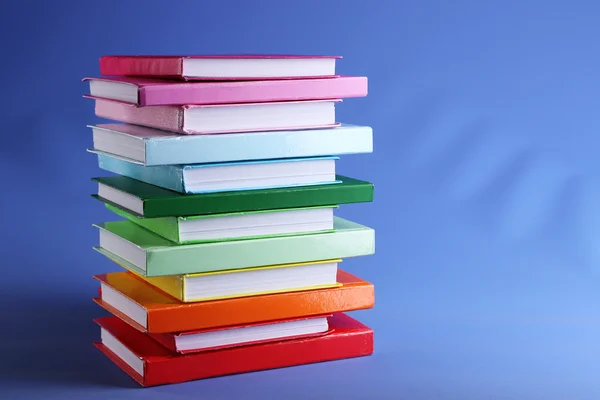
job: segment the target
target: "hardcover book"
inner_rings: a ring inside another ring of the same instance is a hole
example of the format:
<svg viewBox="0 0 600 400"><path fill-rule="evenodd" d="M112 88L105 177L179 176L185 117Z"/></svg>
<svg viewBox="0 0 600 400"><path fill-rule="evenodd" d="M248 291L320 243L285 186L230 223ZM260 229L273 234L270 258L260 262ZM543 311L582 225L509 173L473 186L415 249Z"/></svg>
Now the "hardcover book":
<svg viewBox="0 0 600 400"><path fill-rule="evenodd" d="M364 97L368 91L367 77L343 76L342 77L292 80L231 81L209 82L173 82L172 80L128 77L95 77L85 78L83 82L88 82L90 87L89 95L83 95L87 98L111 100L143 107L148 106L173 105L211 105L218 104L251 103L315 100L325 100Z"/></svg>
<svg viewBox="0 0 600 400"><path fill-rule="evenodd" d="M308 290L338 286L337 277L338 264L343 260L337 259L335 260L325 260L300 263L248 268L204 273L150 277L139 277L154 286L183 302L195 302L262 295L267 294Z"/></svg>
<svg viewBox="0 0 600 400"><path fill-rule="evenodd" d="M320 336L332 332L329 328L328 316L314 316L307 318L300 318L288 320L265 322L210 329L173 333L147 334L153 339L158 342L173 353L186 354L198 352L280 341Z"/></svg>
<svg viewBox="0 0 600 400"><path fill-rule="evenodd" d="M220 163L181 165L172 165L152 166L148 167L99 154L98 159L98 164L101 169L166 189L178 192L195 194L202 193L279 188L284 187L335 184L341 182L336 180L335 167L336 157L325 157Z"/></svg>
<svg viewBox="0 0 600 400"><path fill-rule="evenodd" d="M334 184L240 191L232 192L220 192L190 195L171 191L123 176L93 178L98 184L98 193L93 197L107 204L111 204L140 217L151 218L155 217L208 215L215 214L321 206L368 202L372 202L374 197L374 188L372 183L348 177L337 175L335 179L341 183Z"/></svg>
<svg viewBox="0 0 600 400"><path fill-rule="evenodd" d="M341 314L335 314L329 321L332 332L328 334L310 338L274 342L187 354L177 354L170 351L147 335L132 328L115 316L95 320L101 327L101 341L94 343L96 347L126 373L143 386L151 386L182 382L225 375L285 367L371 355L374 348L374 339L372 330L351 317Z"/></svg>
<svg viewBox="0 0 600 400"><path fill-rule="evenodd" d="M161 333L180 332L215 328L324 315L372 308L374 304L374 289L371 283L338 268L337 281L340 285L330 288L278 293L203 302L184 303L169 295L130 272L116 272L94 276L100 282L99 297L93 300L106 310L142 332Z"/></svg>
<svg viewBox="0 0 600 400"><path fill-rule="evenodd" d="M181 134L216 134L267 131L308 129L339 126L335 120L335 104L340 100L329 100L235 104L137 107L129 104L103 100L95 100L95 114L99 117L132 124L160 129Z"/></svg>
<svg viewBox="0 0 600 400"><path fill-rule="evenodd" d="M164 238L178 244L186 244L225 241L305 234L333 231L334 216L333 211L337 206L313 207L219 214L182 217L141 218L109 204L105 204L108 209L119 216L127 219Z"/></svg>
<svg viewBox="0 0 600 400"><path fill-rule="evenodd" d="M120 265L143 276L157 276L230 270L272 265L307 262L311 261L354 257L374 254L375 234L374 229L334 216L334 231L307 235L301 235L183 245L178 245L155 234L127 220L94 224L99 230L99 246L93 248Z"/></svg>
<svg viewBox="0 0 600 400"><path fill-rule="evenodd" d="M334 128L285 131L270 131L246 133L237 133L233 135L181 135L161 130L136 125L111 123L92 126L94 148L88 151L107 155L148 166L162 165L191 164L313 157L350 154L371 153L373 149L373 134L371 127L345 124Z"/></svg>
<svg viewBox="0 0 600 400"><path fill-rule="evenodd" d="M101 75L151 77L170 78L184 80L258 80L292 78L321 77L334 77L336 61L341 56L283 55L256 55L242 54L240 55L192 55L184 56L162 55L118 55L104 56L100 58L100 71Z"/></svg>

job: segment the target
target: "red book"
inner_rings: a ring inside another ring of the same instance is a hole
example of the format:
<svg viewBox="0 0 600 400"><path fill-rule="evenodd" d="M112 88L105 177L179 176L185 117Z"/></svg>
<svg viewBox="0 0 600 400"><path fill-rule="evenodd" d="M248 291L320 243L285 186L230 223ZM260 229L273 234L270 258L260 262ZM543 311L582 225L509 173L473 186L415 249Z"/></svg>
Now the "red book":
<svg viewBox="0 0 600 400"><path fill-rule="evenodd" d="M95 321L101 326L102 341L94 345L125 372L142 386L152 386L182 382L220 376L307 364L369 355L373 353L374 345L374 338L372 330L349 316L342 314L337 314L330 318L331 333L317 337L297 339L181 355L171 352L145 334L135 329L116 317L101 318Z"/></svg>
<svg viewBox="0 0 600 400"><path fill-rule="evenodd" d="M100 58L100 71L101 75L168 78L184 80L250 80L287 79L313 77L335 77L335 63L339 56L280 55L198 55L194 56L144 55L123 55L121 56L104 56Z"/></svg>

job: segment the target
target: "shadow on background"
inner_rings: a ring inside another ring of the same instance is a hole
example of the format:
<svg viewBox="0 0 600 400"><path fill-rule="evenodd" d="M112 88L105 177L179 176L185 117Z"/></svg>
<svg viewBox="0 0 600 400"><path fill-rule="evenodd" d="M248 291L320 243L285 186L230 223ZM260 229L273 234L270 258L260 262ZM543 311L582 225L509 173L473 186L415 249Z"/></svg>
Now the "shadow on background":
<svg viewBox="0 0 600 400"><path fill-rule="evenodd" d="M0 380L14 384L25 384L35 386L41 383L50 387L55 386L75 387L108 386L129 388L140 387L108 360L92 345L93 341L99 340L99 327L93 322L94 318L107 315L89 299L47 296L43 298L20 296L0 299L4 306L0 310L0 319L4 328L0 331Z"/></svg>

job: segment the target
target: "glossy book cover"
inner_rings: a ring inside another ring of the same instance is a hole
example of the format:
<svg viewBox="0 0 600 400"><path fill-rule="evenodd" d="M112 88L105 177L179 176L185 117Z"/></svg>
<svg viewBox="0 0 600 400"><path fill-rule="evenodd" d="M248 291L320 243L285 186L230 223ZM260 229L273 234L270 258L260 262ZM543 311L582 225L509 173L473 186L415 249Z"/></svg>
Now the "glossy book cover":
<svg viewBox="0 0 600 400"><path fill-rule="evenodd" d="M83 97L94 99L98 98L141 106L174 105L204 105L285 101L320 100L353 98L366 96L368 92L368 81L366 77L354 76L340 76L340 77L292 80L223 81L217 82L173 82L172 80L129 77L94 77L84 78L84 82L90 83L90 94ZM107 83L122 88L119 92L130 91L134 93L133 98L112 98L93 94L93 85L95 81Z"/></svg>
<svg viewBox="0 0 600 400"><path fill-rule="evenodd" d="M281 159L369 153L373 152L373 132L372 127L347 124L332 128L240 133L233 135L183 135L143 126L119 123L91 125L93 136L94 148L87 151L102 154L147 166L191 164L276 159Z"/></svg>
<svg viewBox="0 0 600 400"><path fill-rule="evenodd" d="M116 317L99 318L96 321L101 328L101 341L94 343L97 348L142 386L152 386L184 382L212 377L322 362L371 355L374 350L374 335L371 329L354 319L344 314L337 314L330 318L331 333L321 336L251 345L197 353L183 354L173 353L147 335L134 329Z"/></svg>
<svg viewBox="0 0 600 400"><path fill-rule="evenodd" d="M314 234L208 243L180 245L163 238L127 220L93 224L99 229L100 243L94 249L115 262L143 276L157 276L239 269L272 265L306 262L317 260L336 259L372 255L375 251L375 232L372 228L338 217L334 217L334 231Z"/></svg>
<svg viewBox="0 0 600 400"><path fill-rule="evenodd" d="M100 284L99 297L93 300L106 310L142 332L159 333L180 332L255 323L269 321L274 321L367 309L373 308L375 301L375 296L373 284L338 268L337 280L340 285L331 288L279 293L195 303L184 303L130 272L116 272L98 275L94 277ZM124 304L132 305L138 310L135 315L130 313L128 307L121 307L115 299L122 299Z"/></svg>
<svg viewBox="0 0 600 400"><path fill-rule="evenodd" d="M367 181L337 175L338 184L290 187L283 188L197 194L183 194L165 189L123 176L116 176L93 178L98 184L98 193L91 196L105 203L111 204L137 216L146 218L191 216L279 209L318 206L350 204L355 203L372 202L374 198L374 185ZM102 188L110 189L107 193L102 195ZM131 200L138 203L135 207L131 204ZM120 201L123 196L130 201ZM113 197L114 192L119 195Z"/></svg>

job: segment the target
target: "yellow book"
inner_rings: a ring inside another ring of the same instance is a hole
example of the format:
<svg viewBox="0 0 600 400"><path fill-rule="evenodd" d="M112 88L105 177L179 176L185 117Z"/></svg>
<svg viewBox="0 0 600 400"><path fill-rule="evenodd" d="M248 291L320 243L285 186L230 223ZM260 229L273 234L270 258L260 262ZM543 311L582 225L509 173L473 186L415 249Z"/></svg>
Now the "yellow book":
<svg viewBox="0 0 600 400"><path fill-rule="evenodd" d="M197 302L278 293L299 291L340 286L337 280L338 263L342 262L341 258L301 263L285 264L203 273L149 277L137 275L142 279L166 293L184 302Z"/></svg>

